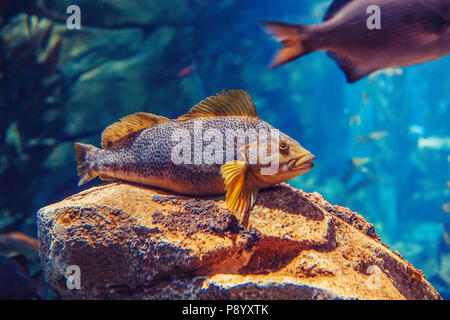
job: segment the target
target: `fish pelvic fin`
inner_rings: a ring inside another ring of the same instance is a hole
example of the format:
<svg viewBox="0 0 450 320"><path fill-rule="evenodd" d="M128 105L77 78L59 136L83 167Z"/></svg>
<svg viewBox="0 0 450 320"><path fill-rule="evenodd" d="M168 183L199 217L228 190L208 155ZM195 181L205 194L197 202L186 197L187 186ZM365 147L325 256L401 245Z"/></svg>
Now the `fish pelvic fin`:
<svg viewBox="0 0 450 320"><path fill-rule="evenodd" d="M80 179L78 185L78 187L90 181L99 175L93 169L93 165L94 165L97 154L100 149L94 146L86 144L80 143L75 143L75 148L77 165L77 169L78 175Z"/></svg>
<svg viewBox="0 0 450 320"><path fill-rule="evenodd" d="M282 46L276 54L269 67L273 68L289 62L297 58L313 51L310 46L309 26L288 24L279 22L264 21L262 22L265 26L265 31L273 36L278 41L282 43Z"/></svg>
<svg viewBox="0 0 450 320"><path fill-rule="evenodd" d="M242 215L248 212L253 206L256 201L259 189L252 181L246 162L237 160L228 162L221 166L221 174L225 181L226 199L226 203L229 210L233 213L241 214Z"/></svg>
<svg viewBox="0 0 450 320"><path fill-rule="evenodd" d="M328 52L328 55L336 61L339 66L345 74L347 82L352 83L356 82L365 77L377 69L366 68L368 67L358 65L350 60L344 56L334 53Z"/></svg>

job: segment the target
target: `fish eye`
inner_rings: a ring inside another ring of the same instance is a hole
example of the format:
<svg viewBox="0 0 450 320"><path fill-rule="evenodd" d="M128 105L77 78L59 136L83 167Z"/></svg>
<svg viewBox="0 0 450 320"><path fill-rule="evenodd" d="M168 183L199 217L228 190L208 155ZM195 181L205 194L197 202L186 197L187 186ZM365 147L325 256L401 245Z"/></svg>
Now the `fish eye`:
<svg viewBox="0 0 450 320"><path fill-rule="evenodd" d="M289 145L286 140L281 140L279 143L279 148L281 153L288 153L289 149Z"/></svg>

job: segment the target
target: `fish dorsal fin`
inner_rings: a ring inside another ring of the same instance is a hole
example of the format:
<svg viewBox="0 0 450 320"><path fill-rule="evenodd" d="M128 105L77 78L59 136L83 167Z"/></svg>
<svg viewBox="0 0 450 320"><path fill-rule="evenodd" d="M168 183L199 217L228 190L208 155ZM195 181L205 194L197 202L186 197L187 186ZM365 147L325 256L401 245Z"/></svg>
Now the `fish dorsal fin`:
<svg viewBox="0 0 450 320"><path fill-rule="evenodd" d="M242 90L227 90L205 99L191 108L189 112L181 116L177 120L179 121L202 117L234 116L244 116L252 118L258 118L254 103L248 94L248 93Z"/></svg>
<svg viewBox="0 0 450 320"><path fill-rule="evenodd" d="M119 121L112 124L105 129L102 134L102 140L101 144L104 149L108 148L116 141L132 133L146 128L158 124L170 121L171 120L163 116L159 116L154 114L142 112L138 112L124 117Z"/></svg>
<svg viewBox="0 0 450 320"><path fill-rule="evenodd" d="M259 190L252 182L251 179L247 173L247 166L246 162L236 160L225 163L221 168L221 174L225 181L226 199L226 203L229 210L234 213L245 214L250 209L251 209L256 200Z"/></svg>
<svg viewBox="0 0 450 320"><path fill-rule="evenodd" d="M323 19L323 21L329 20L330 19L341 9L346 5L352 1L354 0L334 0L329 7Z"/></svg>

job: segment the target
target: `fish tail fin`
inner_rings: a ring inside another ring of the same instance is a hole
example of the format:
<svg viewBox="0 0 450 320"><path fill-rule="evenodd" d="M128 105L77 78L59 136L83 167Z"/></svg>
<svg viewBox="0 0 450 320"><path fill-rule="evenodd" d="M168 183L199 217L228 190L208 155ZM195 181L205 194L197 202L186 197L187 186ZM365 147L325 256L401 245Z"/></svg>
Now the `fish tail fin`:
<svg viewBox="0 0 450 320"><path fill-rule="evenodd" d="M100 149L94 146L86 144L80 143L75 143L75 148L77 165L77 169L78 175L80 179L78 185L78 187L90 181L99 175L93 170L93 166L95 162L96 156Z"/></svg>
<svg viewBox="0 0 450 320"><path fill-rule="evenodd" d="M309 41L310 38L309 33L309 26L305 25L297 25L268 21L261 22L265 25L265 31L273 36L278 41L282 43L282 47L276 54L270 66L271 68L276 67L291 61L301 56L314 51L310 48Z"/></svg>

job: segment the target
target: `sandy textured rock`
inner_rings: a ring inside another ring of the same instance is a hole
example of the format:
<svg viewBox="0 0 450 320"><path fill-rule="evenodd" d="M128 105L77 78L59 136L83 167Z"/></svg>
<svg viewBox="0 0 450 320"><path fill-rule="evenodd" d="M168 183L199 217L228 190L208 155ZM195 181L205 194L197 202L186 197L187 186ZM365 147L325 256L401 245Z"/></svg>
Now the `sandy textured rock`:
<svg viewBox="0 0 450 320"><path fill-rule="evenodd" d="M92 299L307 299L440 299L439 295L425 279L422 273L381 242L373 227L359 215L345 208L331 205L316 193L308 194L285 185L277 186L262 192L248 218L248 225L245 229L240 223L241 219L227 212L223 197L206 198L191 198L171 195L143 187L115 183L89 189L55 204L42 208L37 215L41 260L47 281L65 298ZM78 265L81 271L81 290L67 290L65 271L69 265Z"/></svg>

